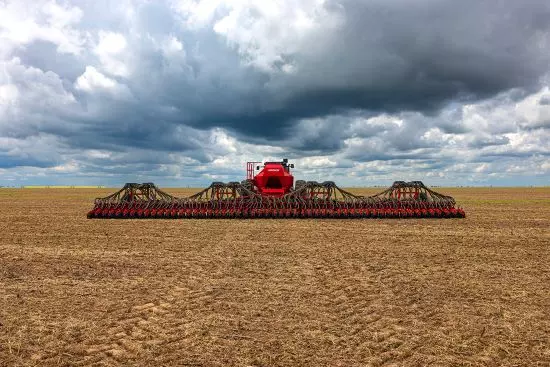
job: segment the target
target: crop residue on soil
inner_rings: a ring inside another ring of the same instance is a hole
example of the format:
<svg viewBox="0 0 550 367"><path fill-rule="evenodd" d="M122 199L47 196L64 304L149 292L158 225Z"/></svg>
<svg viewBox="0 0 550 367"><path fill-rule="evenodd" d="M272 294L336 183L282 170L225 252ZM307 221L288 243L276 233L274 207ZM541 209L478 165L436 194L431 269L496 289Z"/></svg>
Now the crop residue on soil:
<svg viewBox="0 0 550 367"><path fill-rule="evenodd" d="M92 206L93 198L112 192L104 189L0 189L0 366L29 365L77 365L310 366L357 366L492 365L550 366L550 188L437 189L452 196L466 209L467 219L349 220L86 220L86 213ZM183 197L190 190L165 190ZM364 195L377 190L353 190Z"/></svg>

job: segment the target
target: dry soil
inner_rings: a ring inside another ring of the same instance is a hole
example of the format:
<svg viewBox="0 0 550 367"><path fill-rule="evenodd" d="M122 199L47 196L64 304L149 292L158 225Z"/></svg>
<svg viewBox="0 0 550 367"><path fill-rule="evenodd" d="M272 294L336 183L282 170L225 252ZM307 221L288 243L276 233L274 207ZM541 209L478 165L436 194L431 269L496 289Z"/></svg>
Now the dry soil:
<svg viewBox="0 0 550 367"><path fill-rule="evenodd" d="M187 366L550 366L550 188L473 188L438 190L453 195L466 211L467 219L380 220L376 219L334 220L88 220L85 216L95 196L103 196L113 190L69 189L1 189L0 199L0 366L176 365ZM182 196L191 192L184 190L166 190Z"/></svg>

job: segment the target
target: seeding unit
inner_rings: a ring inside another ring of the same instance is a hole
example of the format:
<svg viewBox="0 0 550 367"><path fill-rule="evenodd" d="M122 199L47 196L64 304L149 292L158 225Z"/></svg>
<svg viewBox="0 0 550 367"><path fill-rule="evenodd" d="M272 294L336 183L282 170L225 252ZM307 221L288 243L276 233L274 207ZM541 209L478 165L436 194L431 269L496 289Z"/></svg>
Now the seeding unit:
<svg viewBox="0 0 550 367"><path fill-rule="evenodd" d="M428 188L420 181L405 182L397 181L389 188L378 194L371 196L358 196L340 188L333 181L319 182L297 180L294 184L294 178L290 171L294 166L285 159L281 162L265 162L263 168L256 162L247 162L247 179L241 182L214 182L207 188L189 197L179 198L171 195L159 189L152 183L127 183L121 190L104 198L96 198L94 207L88 214L88 218L423 218L427 217L446 218L464 218L466 213L460 208L455 207L455 200L451 197L440 194Z"/></svg>

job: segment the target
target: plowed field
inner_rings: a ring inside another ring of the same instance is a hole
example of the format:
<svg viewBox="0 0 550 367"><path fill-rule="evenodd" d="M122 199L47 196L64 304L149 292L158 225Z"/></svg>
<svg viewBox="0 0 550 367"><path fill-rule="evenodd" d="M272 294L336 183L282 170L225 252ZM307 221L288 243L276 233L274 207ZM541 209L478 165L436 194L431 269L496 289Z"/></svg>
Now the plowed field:
<svg viewBox="0 0 550 367"><path fill-rule="evenodd" d="M86 366L90 365L199 366L550 366L550 188L536 189L439 189L453 196L466 211L467 219L359 220L87 220L85 215L96 196L102 196L114 190L70 189L1 189L0 197L0 366ZM166 190L179 196L191 193L187 190Z"/></svg>

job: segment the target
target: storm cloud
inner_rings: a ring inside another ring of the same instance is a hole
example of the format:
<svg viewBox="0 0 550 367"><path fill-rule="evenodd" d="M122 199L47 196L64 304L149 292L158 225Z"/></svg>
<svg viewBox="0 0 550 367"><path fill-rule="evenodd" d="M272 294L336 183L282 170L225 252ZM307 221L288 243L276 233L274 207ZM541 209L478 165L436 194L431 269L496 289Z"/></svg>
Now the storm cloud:
<svg viewBox="0 0 550 367"><path fill-rule="evenodd" d="M92 183L114 184L141 179L172 185L201 185L212 179L239 180L245 160L292 158L304 176L331 179L350 185L388 183L393 179L424 179L437 184L547 184L550 173L550 3L542 0L513 1L389 0L216 1L146 0L100 1L9 0L0 3L0 185L32 183Z"/></svg>

